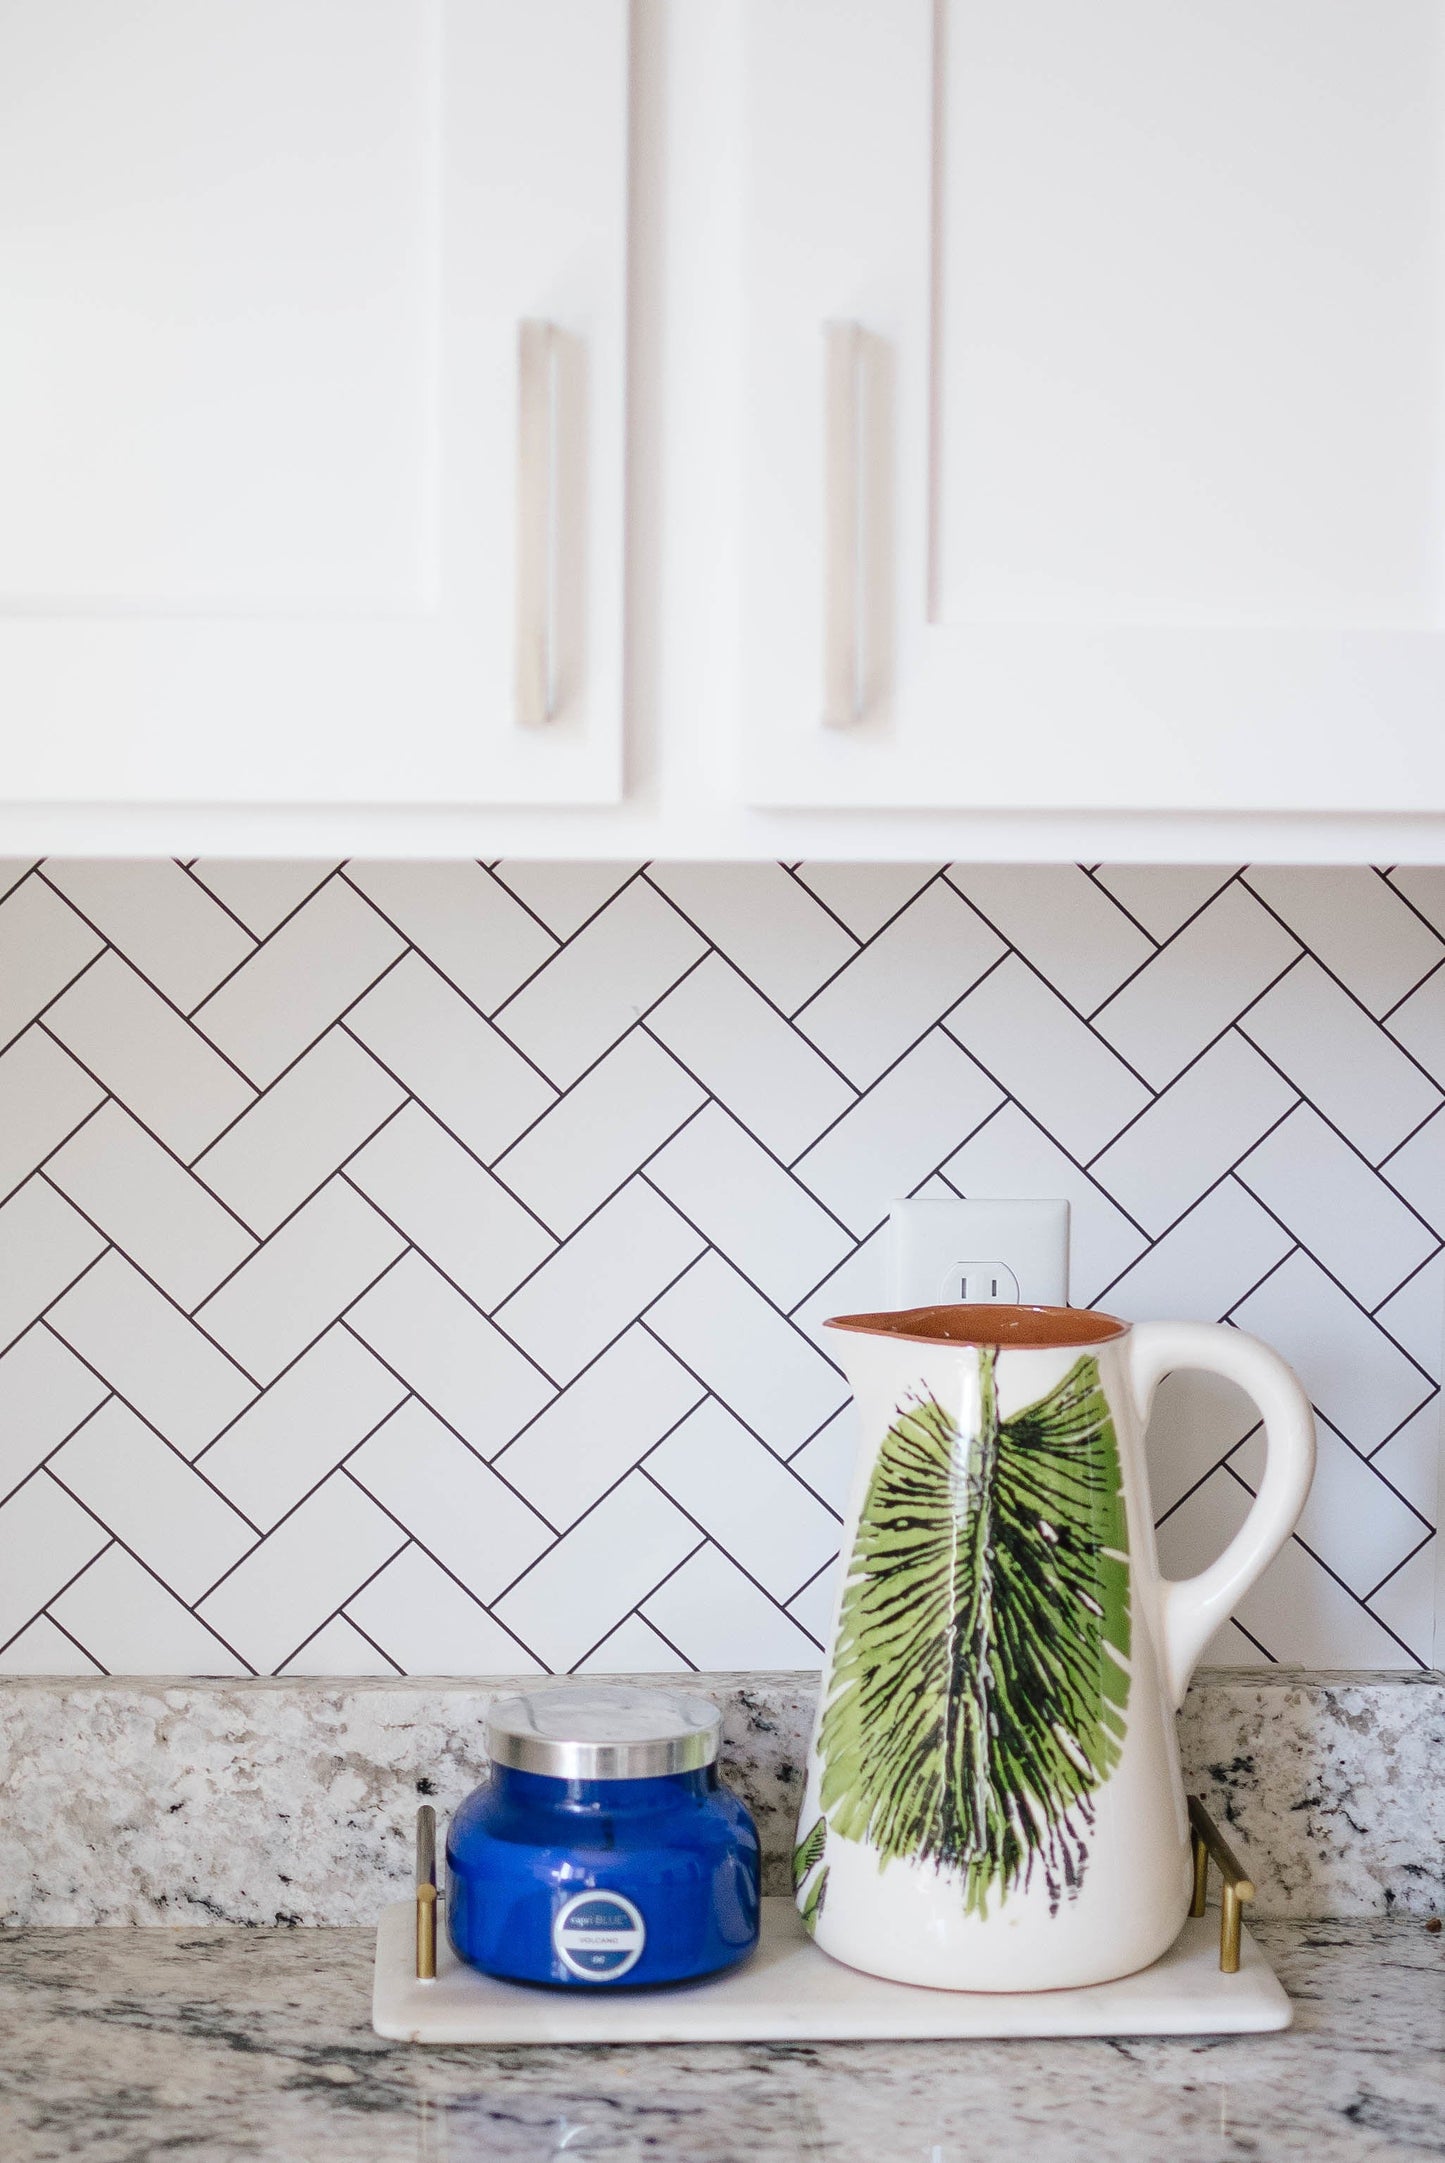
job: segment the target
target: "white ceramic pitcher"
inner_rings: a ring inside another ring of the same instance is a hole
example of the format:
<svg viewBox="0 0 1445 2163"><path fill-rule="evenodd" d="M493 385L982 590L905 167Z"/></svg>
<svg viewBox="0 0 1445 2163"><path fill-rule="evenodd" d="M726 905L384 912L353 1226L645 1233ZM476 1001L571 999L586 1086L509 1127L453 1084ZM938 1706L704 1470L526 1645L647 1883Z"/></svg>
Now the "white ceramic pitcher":
<svg viewBox="0 0 1445 2163"><path fill-rule="evenodd" d="M845 1532L833 1636L814 1733L793 1865L798 1905L819 1946L843 1962L881 1977L944 1988L1005 1992L1084 1985L1131 1973L1159 1958L1181 1929L1191 1894L1190 1840L1173 1718L1203 1646L1289 1536L1310 1488L1315 1433L1309 1401L1288 1366L1260 1342L1223 1325L1123 1322L1097 1312L1058 1308L954 1305L836 1319L827 1325L855 1392L863 1433ZM1264 1420L1268 1459L1258 1496L1226 1553L1199 1577L1172 1583L1159 1577L1142 1441L1158 1381L1186 1367L1226 1376L1252 1395Z"/></svg>

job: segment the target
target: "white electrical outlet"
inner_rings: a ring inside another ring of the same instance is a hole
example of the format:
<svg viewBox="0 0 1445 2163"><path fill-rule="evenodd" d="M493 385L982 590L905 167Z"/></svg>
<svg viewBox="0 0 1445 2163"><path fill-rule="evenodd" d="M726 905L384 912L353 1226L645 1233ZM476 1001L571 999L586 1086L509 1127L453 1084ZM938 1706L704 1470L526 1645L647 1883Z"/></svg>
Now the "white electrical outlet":
<svg viewBox="0 0 1445 2163"><path fill-rule="evenodd" d="M892 1204L888 1237L888 1274L891 1305L901 1308L954 1302L1065 1305L1068 1297L1069 1206L1067 1201L911 1199Z"/></svg>
<svg viewBox="0 0 1445 2163"><path fill-rule="evenodd" d="M942 1290L939 1295L942 1300L973 1304L986 1303L1019 1303L1022 1297L1017 1277L1007 1265L997 1262L951 1264L945 1273Z"/></svg>

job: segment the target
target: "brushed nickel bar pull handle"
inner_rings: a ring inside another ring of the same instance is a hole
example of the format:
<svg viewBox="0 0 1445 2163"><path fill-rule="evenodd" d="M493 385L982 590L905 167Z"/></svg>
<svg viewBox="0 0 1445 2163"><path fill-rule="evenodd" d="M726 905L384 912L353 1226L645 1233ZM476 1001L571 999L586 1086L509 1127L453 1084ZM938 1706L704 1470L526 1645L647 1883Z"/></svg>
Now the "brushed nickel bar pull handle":
<svg viewBox="0 0 1445 2163"><path fill-rule="evenodd" d="M557 361L555 330L549 322L526 320L518 326L518 381L515 701L517 722L524 727L542 726L553 718L556 688L555 621L557 538Z"/></svg>
<svg viewBox="0 0 1445 2163"><path fill-rule="evenodd" d="M416 1832L416 1975L419 1980L434 1980L436 1976L437 1930L436 1823L434 1808L428 1803L418 1809Z"/></svg>
<svg viewBox="0 0 1445 2163"><path fill-rule="evenodd" d="M856 322L836 322L825 325L824 655L824 725L831 727L848 727L860 719L863 703L862 610L862 331Z"/></svg>
<svg viewBox="0 0 1445 2163"><path fill-rule="evenodd" d="M1214 1860L1222 1878L1220 1968L1226 1974L1239 1973L1241 1954L1242 1906L1256 1897L1256 1888L1198 1797L1189 1796L1188 1807L1193 1851L1194 1885L1190 1914L1197 1918L1205 1913L1209 1861Z"/></svg>

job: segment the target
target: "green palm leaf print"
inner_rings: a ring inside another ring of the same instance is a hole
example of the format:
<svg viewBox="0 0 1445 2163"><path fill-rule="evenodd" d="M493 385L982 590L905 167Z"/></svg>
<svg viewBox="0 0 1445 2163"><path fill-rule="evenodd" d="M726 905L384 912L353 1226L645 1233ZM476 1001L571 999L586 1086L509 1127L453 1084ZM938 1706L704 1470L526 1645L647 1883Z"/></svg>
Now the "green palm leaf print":
<svg viewBox="0 0 1445 2163"><path fill-rule="evenodd" d="M822 1858L826 1837L826 1819L819 1817L806 1837L795 1846L792 1864L794 1890L799 1890L805 1878Z"/></svg>
<svg viewBox="0 0 1445 2163"><path fill-rule="evenodd" d="M792 1862L793 1885L803 1923L810 1934L814 1932L825 1901L829 1872L825 1865L805 1892L806 1881L822 1860L826 1847L827 1820L820 1816L806 1836L794 1848Z"/></svg>
<svg viewBox="0 0 1445 2163"><path fill-rule="evenodd" d="M819 1739L822 1808L837 1833L877 1848L881 1867L896 1857L963 1872L965 1907L979 1915L1042 1869L1053 1909L1082 1882L1095 1792L1119 1761L1129 1692L1130 1572L1119 1450L1095 1359L1082 1356L1050 1394L1003 1421L998 1418L994 1350L981 1350L978 1432L966 1437L938 1402L926 1395L899 1407L871 1477L850 1562Z"/></svg>

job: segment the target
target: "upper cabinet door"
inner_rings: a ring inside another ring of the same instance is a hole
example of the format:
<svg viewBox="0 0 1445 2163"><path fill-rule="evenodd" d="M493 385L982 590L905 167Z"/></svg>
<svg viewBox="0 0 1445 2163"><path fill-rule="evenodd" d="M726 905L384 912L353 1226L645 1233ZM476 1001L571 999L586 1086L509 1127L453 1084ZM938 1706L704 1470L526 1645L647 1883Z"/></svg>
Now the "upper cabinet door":
<svg viewBox="0 0 1445 2163"><path fill-rule="evenodd" d="M1445 809L1445 8L1428 0L745 0L743 663L748 796L765 805L1385 811Z"/></svg>
<svg viewBox="0 0 1445 2163"><path fill-rule="evenodd" d="M6 0L0 22L0 791L8 800L266 803L594 803L615 800L620 784L628 53L627 0Z"/></svg>

